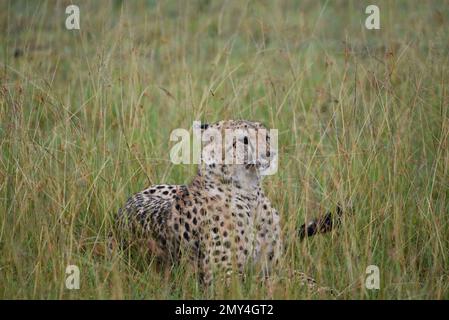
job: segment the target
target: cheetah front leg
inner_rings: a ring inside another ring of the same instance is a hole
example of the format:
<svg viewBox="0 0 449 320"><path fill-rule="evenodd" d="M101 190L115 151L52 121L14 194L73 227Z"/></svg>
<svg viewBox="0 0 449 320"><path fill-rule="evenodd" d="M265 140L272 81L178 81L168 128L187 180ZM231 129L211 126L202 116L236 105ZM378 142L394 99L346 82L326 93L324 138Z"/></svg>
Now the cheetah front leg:
<svg viewBox="0 0 449 320"><path fill-rule="evenodd" d="M280 261L279 261L284 249L282 244L280 222L278 211L272 207L268 199L265 199L262 203L259 213L259 218L256 223L257 237L257 244L259 247L259 258L262 265L263 274L266 280L273 272ZM314 279L299 271L294 270L292 276L299 278L300 282L313 292L318 293L327 293L335 294L335 290L331 288L319 286ZM321 221L319 218L317 221Z"/></svg>
<svg viewBox="0 0 449 320"><path fill-rule="evenodd" d="M261 203L255 225L256 231L256 255L255 260L260 262L265 277L269 276L274 268L279 262L283 249L281 236L280 219L279 215L276 209L273 208L268 198L265 198L263 202Z"/></svg>
<svg viewBox="0 0 449 320"><path fill-rule="evenodd" d="M230 286L233 275L243 277L244 275L244 263L239 260L239 256L236 252L235 248L214 247L210 246L204 251L206 252L199 265L200 271L200 278L202 283L205 287L209 287L214 280L226 286Z"/></svg>

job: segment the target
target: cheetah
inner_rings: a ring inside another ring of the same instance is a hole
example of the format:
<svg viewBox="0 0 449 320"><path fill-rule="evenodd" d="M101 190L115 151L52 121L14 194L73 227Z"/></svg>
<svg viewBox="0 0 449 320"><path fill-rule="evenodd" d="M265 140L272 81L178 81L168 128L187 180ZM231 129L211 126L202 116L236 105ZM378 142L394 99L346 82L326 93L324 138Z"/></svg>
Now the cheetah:
<svg viewBox="0 0 449 320"><path fill-rule="evenodd" d="M218 161L207 161L208 153L203 151L197 174L189 185L154 185L133 195L119 211L117 219L117 229L122 238L144 239L144 244L155 257L175 264L184 253L198 269L201 282L208 287L217 272L228 274L236 272L242 275L247 264L259 265L265 275L269 275L273 268L279 261L283 251L279 213L272 205L262 188L262 179L266 170L277 158L276 152L270 148L270 136L262 123L239 120L227 120L211 124L202 124L200 129L203 137L210 129L222 133L227 130L233 130L235 134L231 144L224 146L225 152L232 152L233 156L244 160L240 163L218 163ZM318 233L323 233L332 230L330 213L326 217L314 220L310 223L301 227L299 233L300 239ZM267 149L256 162L250 155L250 150L256 150L257 141L264 141ZM203 142L204 150L215 150L218 140L210 139ZM244 148L238 148L236 143L240 143Z"/></svg>

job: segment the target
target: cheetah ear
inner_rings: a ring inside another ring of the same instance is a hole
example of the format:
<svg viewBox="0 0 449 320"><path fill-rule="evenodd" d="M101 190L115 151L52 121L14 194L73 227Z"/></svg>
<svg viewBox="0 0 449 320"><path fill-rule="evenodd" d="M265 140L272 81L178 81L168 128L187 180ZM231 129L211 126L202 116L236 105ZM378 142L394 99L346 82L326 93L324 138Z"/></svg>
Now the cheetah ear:
<svg viewBox="0 0 449 320"><path fill-rule="evenodd" d="M193 129L206 130L210 125L206 123L202 123L199 121L194 121L193 125Z"/></svg>

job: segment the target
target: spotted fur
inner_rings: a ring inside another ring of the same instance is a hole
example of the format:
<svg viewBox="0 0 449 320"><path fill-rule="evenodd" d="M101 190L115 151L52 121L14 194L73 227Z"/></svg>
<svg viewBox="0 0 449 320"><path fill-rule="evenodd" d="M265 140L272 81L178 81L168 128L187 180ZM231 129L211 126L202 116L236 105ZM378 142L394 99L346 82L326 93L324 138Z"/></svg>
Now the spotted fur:
<svg viewBox="0 0 449 320"><path fill-rule="evenodd" d="M280 230L280 219L279 214L262 190L262 164L208 164L202 163L199 167L198 173L189 185L154 185L132 196L118 214L118 229L121 234L128 234L127 239L145 239L144 243L153 254L166 261L177 262L182 254L186 254L199 269L204 284L208 285L216 272L236 272L243 273L245 268L250 262L261 267L264 273L268 274L279 260L283 248ZM248 148L252 146L245 133L249 129L254 129L258 134L265 129L262 124L255 122L229 120L202 127L203 131L212 128L219 130L232 129L242 129L243 134L235 138L241 139ZM268 153L265 165L274 159L277 155Z"/></svg>

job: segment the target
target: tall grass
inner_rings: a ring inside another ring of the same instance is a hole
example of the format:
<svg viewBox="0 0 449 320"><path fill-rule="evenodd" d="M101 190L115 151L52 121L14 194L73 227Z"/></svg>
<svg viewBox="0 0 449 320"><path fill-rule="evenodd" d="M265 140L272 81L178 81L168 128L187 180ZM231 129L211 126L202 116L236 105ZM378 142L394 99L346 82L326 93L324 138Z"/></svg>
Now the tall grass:
<svg viewBox="0 0 449 320"><path fill-rule="evenodd" d="M315 295L302 286L293 271L301 271L339 292L338 299L449 299L449 99L448 28L449 6L447 1L375 1L381 12L381 30L368 30L364 28L366 1L166 1L80 1L81 30L69 31L64 28L66 1L1 1L0 80L0 298L68 299L257 298L299 299L333 297L327 294ZM276 276L265 284L250 274L246 283L235 282L228 290L217 284L214 294L202 292L187 262L162 272L150 261L129 259L121 251L108 255L105 248L115 213L130 195L153 183L188 183L195 172L194 166L172 164L169 160L169 133L176 128L189 128L193 120L212 121L235 118L263 121L268 127L279 129L280 164L278 174L265 179L265 191L281 214L286 253ZM298 243L296 228L310 218L335 207L337 202L348 204L341 230ZM70 263L80 267L81 290L67 290L65 269ZM380 271L380 290L365 289L366 266L377 265Z"/></svg>

